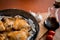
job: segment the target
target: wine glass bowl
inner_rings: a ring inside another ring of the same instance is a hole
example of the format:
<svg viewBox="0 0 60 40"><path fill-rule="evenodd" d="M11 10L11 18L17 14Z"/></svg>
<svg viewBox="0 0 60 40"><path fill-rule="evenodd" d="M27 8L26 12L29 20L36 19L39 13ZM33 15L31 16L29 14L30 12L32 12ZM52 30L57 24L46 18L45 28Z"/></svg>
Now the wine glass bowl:
<svg viewBox="0 0 60 40"><path fill-rule="evenodd" d="M49 30L56 30L58 28L59 28L58 16L57 18L58 14L57 16L58 11L59 10L53 7L51 7L50 9L49 7L48 14L49 14L47 18L44 23L44 26Z"/></svg>

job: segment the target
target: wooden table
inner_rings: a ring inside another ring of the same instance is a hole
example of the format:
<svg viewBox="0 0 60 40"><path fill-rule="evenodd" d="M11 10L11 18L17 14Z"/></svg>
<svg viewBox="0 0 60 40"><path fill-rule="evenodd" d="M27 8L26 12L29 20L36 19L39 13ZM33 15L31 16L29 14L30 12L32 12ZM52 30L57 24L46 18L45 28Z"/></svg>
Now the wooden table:
<svg viewBox="0 0 60 40"><path fill-rule="evenodd" d="M47 16L47 13L43 14L45 13L41 14L43 16L43 20L39 23L40 27L40 30L38 35L36 39L37 40L45 40L47 32L46 34L47 30L48 31L43 25L43 23ZM56 31L56 33L54 37L54 40L60 40L60 29L59 27Z"/></svg>

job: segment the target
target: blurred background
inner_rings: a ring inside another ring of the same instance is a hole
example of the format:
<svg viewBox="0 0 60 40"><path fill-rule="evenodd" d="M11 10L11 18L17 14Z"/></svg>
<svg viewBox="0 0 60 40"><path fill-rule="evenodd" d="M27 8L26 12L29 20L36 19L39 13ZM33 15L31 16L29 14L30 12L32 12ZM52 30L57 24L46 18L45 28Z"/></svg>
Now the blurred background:
<svg viewBox="0 0 60 40"><path fill-rule="evenodd" d="M30 10L36 12L47 12L48 7L52 6L54 4L55 0L0 0L0 10L12 8L15 8L24 10L29 11Z"/></svg>

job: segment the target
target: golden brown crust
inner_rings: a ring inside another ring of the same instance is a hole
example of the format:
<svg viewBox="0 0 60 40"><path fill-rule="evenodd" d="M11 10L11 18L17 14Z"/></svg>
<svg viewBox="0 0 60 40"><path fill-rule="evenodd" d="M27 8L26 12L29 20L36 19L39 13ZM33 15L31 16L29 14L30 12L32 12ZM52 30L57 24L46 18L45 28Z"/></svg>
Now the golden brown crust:
<svg viewBox="0 0 60 40"><path fill-rule="evenodd" d="M13 40L27 40L28 34L28 32L26 31L21 30L21 31L10 32L8 35L9 39L11 40L15 39Z"/></svg>
<svg viewBox="0 0 60 40"><path fill-rule="evenodd" d="M0 21L0 31L4 31L5 29L4 25L2 21Z"/></svg>

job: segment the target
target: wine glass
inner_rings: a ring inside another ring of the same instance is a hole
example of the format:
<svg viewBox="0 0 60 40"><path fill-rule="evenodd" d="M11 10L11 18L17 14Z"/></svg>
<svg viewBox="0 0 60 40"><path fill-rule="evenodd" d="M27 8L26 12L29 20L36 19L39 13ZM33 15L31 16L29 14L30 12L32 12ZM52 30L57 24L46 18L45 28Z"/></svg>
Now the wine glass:
<svg viewBox="0 0 60 40"><path fill-rule="evenodd" d="M58 14L59 9L54 7L53 5L53 7L49 7L48 10L48 16L44 23L44 26L49 30L55 30L60 27L59 26Z"/></svg>

